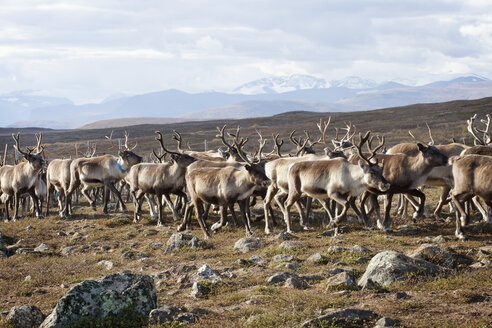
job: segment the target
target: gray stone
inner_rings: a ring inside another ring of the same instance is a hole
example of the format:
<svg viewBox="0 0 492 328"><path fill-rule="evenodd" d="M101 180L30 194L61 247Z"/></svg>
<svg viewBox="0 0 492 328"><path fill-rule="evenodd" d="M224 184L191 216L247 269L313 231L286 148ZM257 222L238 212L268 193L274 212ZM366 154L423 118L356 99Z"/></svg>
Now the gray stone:
<svg viewBox="0 0 492 328"><path fill-rule="evenodd" d="M244 259L238 259L235 263L242 266L251 265L252 263L251 261Z"/></svg>
<svg viewBox="0 0 492 328"><path fill-rule="evenodd" d="M405 280L409 274L420 275L436 275L445 271L444 269L429 262L411 258L395 251L385 251L379 253L372 258L364 274L357 284L363 288L369 278L374 282L382 286L387 286L394 282Z"/></svg>
<svg viewBox="0 0 492 328"><path fill-rule="evenodd" d="M21 305L23 306L16 306L10 309L5 319L11 325L16 328L31 328L38 327L43 321L45 317L39 308L35 306Z"/></svg>
<svg viewBox="0 0 492 328"><path fill-rule="evenodd" d="M147 229L143 231L143 235L146 236L150 236L159 234L158 233L158 231L154 229Z"/></svg>
<svg viewBox="0 0 492 328"><path fill-rule="evenodd" d="M240 252L245 253L259 249L262 245L261 239L260 238L252 237L246 237L239 239L234 245L234 250L236 250Z"/></svg>
<svg viewBox="0 0 492 328"><path fill-rule="evenodd" d="M331 290L350 289L356 287L354 279L353 274L352 274L345 271L340 273L339 273L327 279L326 286L326 290Z"/></svg>
<svg viewBox="0 0 492 328"><path fill-rule="evenodd" d="M376 323L374 327L375 328L393 327L397 325L398 323L394 320L388 317L382 317L384 318L380 318Z"/></svg>
<svg viewBox="0 0 492 328"><path fill-rule="evenodd" d="M149 314L149 324L163 324L168 322L172 322L187 323L185 324L196 322L197 318L196 314L191 313L182 311L173 306L169 305L163 305L156 309L152 310Z"/></svg>
<svg viewBox="0 0 492 328"><path fill-rule="evenodd" d="M218 273L213 270L206 264L203 265L203 266L199 268L195 274L192 277L191 281L193 282L197 282L205 280L212 282L218 282L222 280L222 279Z"/></svg>
<svg viewBox="0 0 492 328"><path fill-rule="evenodd" d="M68 235L64 232L62 231L60 231L56 234L61 237L67 236Z"/></svg>
<svg viewBox="0 0 492 328"><path fill-rule="evenodd" d="M30 225L29 224L26 228L27 231L32 230L35 228Z"/></svg>
<svg viewBox="0 0 492 328"><path fill-rule="evenodd" d="M174 250L180 249L184 247L190 248L194 248L205 247L206 243L193 235L185 234L178 232L172 235L168 240L166 244L166 247L164 251L166 254Z"/></svg>
<svg viewBox="0 0 492 328"><path fill-rule="evenodd" d="M198 282L194 282L192 286L191 296L194 298L207 298L211 291L213 287L214 287L218 284L213 282L205 281L202 281Z"/></svg>
<svg viewBox="0 0 492 328"><path fill-rule="evenodd" d="M286 269L295 270L301 267L301 265L297 263L286 263L284 266Z"/></svg>
<svg viewBox="0 0 492 328"><path fill-rule="evenodd" d="M414 235L417 234L421 233L422 231L420 228L408 225L401 225L397 227L397 232L404 234Z"/></svg>
<svg viewBox="0 0 492 328"><path fill-rule="evenodd" d="M358 245L354 245L351 250L351 252L356 254L371 253L371 251L367 248L363 246Z"/></svg>
<svg viewBox="0 0 492 328"><path fill-rule="evenodd" d="M299 275L299 279L300 278L304 280L309 283L310 282L317 282L321 281L325 279L323 276L319 275L310 274L306 274L304 275Z"/></svg>
<svg viewBox="0 0 492 328"><path fill-rule="evenodd" d="M151 242L149 245L150 248L155 250L159 249L163 247L163 243L161 242Z"/></svg>
<svg viewBox="0 0 492 328"><path fill-rule="evenodd" d="M192 271L197 269L195 265L185 265L181 264L179 265L173 266L170 270L171 273L175 275L181 275Z"/></svg>
<svg viewBox="0 0 492 328"><path fill-rule="evenodd" d="M413 258L428 261L437 265L441 265L450 268L454 268L461 264L469 265L472 261L472 259L466 256L458 254L445 248L442 248L435 244L422 244L419 248L414 251L409 253L408 255Z"/></svg>
<svg viewBox="0 0 492 328"><path fill-rule="evenodd" d="M73 242L78 242L82 240L83 239L83 235L78 232L75 232L72 236L70 240Z"/></svg>
<svg viewBox="0 0 492 328"><path fill-rule="evenodd" d="M306 259L306 262L316 264L326 264L327 260L326 257L322 256L320 253L316 253L310 256Z"/></svg>
<svg viewBox="0 0 492 328"><path fill-rule="evenodd" d="M127 259L133 260L146 258L147 257L144 253L135 251L127 251L122 254L122 258Z"/></svg>
<svg viewBox="0 0 492 328"><path fill-rule="evenodd" d="M94 319L103 318L110 315L117 316L124 310L130 309L147 316L150 311L157 307L157 296L154 281L150 276L128 273L121 273L107 276L97 281L91 280L87 280L70 289L65 296L60 299L52 313L42 323L41 328L54 327L63 327L73 322L83 318Z"/></svg>
<svg viewBox="0 0 492 328"><path fill-rule="evenodd" d="M283 232L279 233L278 235L276 235L275 239L280 240L287 240L290 238Z"/></svg>
<svg viewBox="0 0 492 328"><path fill-rule="evenodd" d="M34 251L39 252L45 252L51 249L50 248L48 245L47 245L43 243L41 244L37 247L34 250Z"/></svg>
<svg viewBox="0 0 492 328"><path fill-rule="evenodd" d="M395 294L395 298L398 299L402 299L407 298L409 297L407 293L403 292L398 292Z"/></svg>
<svg viewBox="0 0 492 328"><path fill-rule="evenodd" d="M33 248L25 247L20 247L16 250L16 254L34 254L38 252L35 252Z"/></svg>
<svg viewBox="0 0 492 328"><path fill-rule="evenodd" d="M300 249L304 247L304 243L300 241L288 240L283 242L279 245L280 250L281 249L288 250Z"/></svg>
<svg viewBox="0 0 492 328"><path fill-rule="evenodd" d="M376 315L373 311L358 309L329 309L322 315L314 319L307 321L303 323L297 327L308 328L322 327L339 326L363 326L363 322L366 322L374 319Z"/></svg>
<svg viewBox="0 0 492 328"><path fill-rule="evenodd" d="M346 266L338 266L322 272L325 275L329 277L339 274L339 273L346 272L352 275L354 275L354 270L352 267ZM344 265L343 263L342 265Z"/></svg>
<svg viewBox="0 0 492 328"><path fill-rule="evenodd" d="M114 266L113 262L107 260L103 260L99 262L98 261L97 265L100 266L104 267L106 270L111 270Z"/></svg>
<svg viewBox="0 0 492 328"><path fill-rule="evenodd" d="M270 284L274 284L282 282L285 282L288 278L292 278L293 277L298 278L298 275L295 274L290 272L284 272L282 273L276 273L276 274L271 276L267 279L267 283Z"/></svg>
<svg viewBox="0 0 492 328"><path fill-rule="evenodd" d="M301 289L306 289L308 286L305 280L301 279L298 277L288 277L285 282L284 287L288 288Z"/></svg>
<svg viewBox="0 0 492 328"><path fill-rule="evenodd" d="M61 252L62 255L67 256L74 254L78 248L77 246L70 246L63 248Z"/></svg>
<svg viewBox="0 0 492 328"><path fill-rule="evenodd" d="M273 261L280 262L290 262L294 260L294 256L293 255L283 254L278 254L273 257Z"/></svg>
<svg viewBox="0 0 492 328"><path fill-rule="evenodd" d="M263 266L267 264L267 260L262 257L258 255L254 255L250 257L250 261L255 264L261 266Z"/></svg>
<svg viewBox="0 0 492 328"><path fill-rule="evenodd" d="M343 251L345 249L339 246L333 245L335 246L332 246L328 247L327 252L332 254L334 253L338 253Z"/></svg>

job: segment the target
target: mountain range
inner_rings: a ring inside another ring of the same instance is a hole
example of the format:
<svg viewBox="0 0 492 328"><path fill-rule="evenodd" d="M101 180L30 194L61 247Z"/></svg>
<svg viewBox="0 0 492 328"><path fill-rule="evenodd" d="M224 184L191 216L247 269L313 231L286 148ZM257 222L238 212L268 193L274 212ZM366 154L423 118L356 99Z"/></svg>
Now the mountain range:
<svg viewBox="0 0 492 328"><path fill-rule="evenodd" d="M234 89L232 93L208 92L193 94L174 89L131 96L125 95L109 98L97 104L76 105L66 98L41 96L32 91L22 91L0 95L0 126L18 127L75 128L114 127L123 124L131 125L156 122L157 117L161 123L171 123L186 120L199 120L256 117L269 116L290 111L334 112L356 111L424 103L440 102L461 99L468 100L492 96L492 81L479 76L471 76L461 77L447 81L439 81L421 86L410 86L394 82L377 83L373 81L354 76L341 80L327 81L323 79L307 75L294 75L286 77L271 77L249 82Z"/></svg>

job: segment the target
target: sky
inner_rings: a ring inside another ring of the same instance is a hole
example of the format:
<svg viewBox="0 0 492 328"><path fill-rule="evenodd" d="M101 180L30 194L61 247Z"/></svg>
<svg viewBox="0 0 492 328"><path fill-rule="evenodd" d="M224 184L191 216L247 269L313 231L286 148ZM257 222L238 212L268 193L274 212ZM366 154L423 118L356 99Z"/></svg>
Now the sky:
<svg viewBox="0 0 492 328"><path fill-rule="evenodd" d="M278 1L256 0L190 0L178 1L156 0L83 0L64 1L0 0L0 94L21 90L30 90L43 95L67 97L76 103L98 102L107 97L120 94L138 94L169 89L177 89L189 92L230 91L242 84L259 78L297 74L308 74L328 80L341 79L347 76L358 76L380 82L391 80L415 85L472 74L492 78L492 0L344 0L340 1L286 0Z"/></svg>

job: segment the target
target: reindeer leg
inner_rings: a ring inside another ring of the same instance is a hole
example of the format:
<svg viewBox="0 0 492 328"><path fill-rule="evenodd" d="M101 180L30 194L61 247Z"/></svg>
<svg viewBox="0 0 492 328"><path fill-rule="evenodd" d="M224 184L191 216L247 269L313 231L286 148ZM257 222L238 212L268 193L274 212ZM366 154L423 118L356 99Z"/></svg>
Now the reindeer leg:
<svg viewBox="0 0 492 328"><path fill-rule="evenodd" d="M485 202L487 206L486 214L485 220L486 224L492 224L492 214L491 216L490 212L492 209L492 201L490 200L486 200Z"/></svg>
<svg viewBox="0 0 492 328"><path fill-rule="evenodd" d="M216 232L222 228L225 224L227 219L227 205L224 205L220 206L220 220L212 225L210 229L214 232Z"/></svg>
<svg viewBox="0 0 492 328"><path fill-rule="evenodd" d="M243 220L243 222L245 226L246 234L248 237L253 235L250 228L248 221L250 219L248 219L246 211L247 211L246 205L247 205L245 200L243 200L238 202Z"/></svg>
<svg viewBox="0 0 492 328"><path fill-rule="evenodd" d="M183 231L187 229L191 230L191 209L193 206L193 205L191 201L187 203L186 202L185 209L185 214L184 212L182 223L178 226L177 231Z"/></svg>
<svg viewBox="0 0 492 328"><path fill-rule="evenodd" d="M174 222L175 221L179 221L180 219L180 218L171 199L169 194L164 194L164 199L167 205L171 210L172 212Z"/></svg>
<svg viewBox="0 0 492 328"><path fill-rule="evenodd" d="M330 199L321 199L320 202L322 206L325 210L326 214L329 216L330 222L333 220L334 216L330 207ZM329 222L324 221L323 224L326 227L324 228L328 227L329 223Z"/></svg>
<svg viewBox="0 0 492 328"><path fill-rule="evenodd" d="M162 199L163 195L160 193L158 193L156 194L157 198L158 212L158 216L157 225L158 227L163 226L163 208Z"/></svg>
<svg viewBox="0 0 492 328"><path fill-rule="evenodd" d="M419 206L417 212L414 213L412 218L415 223L416 221L416 220L422 217L424 212L425 201L426 197L424 193L419 190L415 189L413 190L411 190L407 193L409 194L420 198L420 201Z"/></svg>
<svg viewBox="0 0 492 328"><path fill-rule="evenodd" d="M14 216L12 217L12 221L16 221L18 217L18 209L20 200L20 196L19 192L14 192Z"/></svg>
<svg viewBox="0 0 492 328"><path fill-rule="evenodd" d="M454 195L456 194L451 193L451 197L454 204L457 210L456 213L456 228L455 235L458 239L462 240L466 240L466 236L463 231L462 227L465 226L468 220L468 215L465 211L463 206L458 197L463 195L464 194L460 194Z"/></svg>
<svg viewBox="0 0 492 328"><path fill-rule="evenodd" d="M293 188L289 190L288 198L285 201L283 206L281 207L283 212L284 220L286 224L287 228L286 232L289 233L293 234L292 227L292 222L290 214L290 208L291 208L293 204L298 204L298 201L301 195L301 194L296 191ZM278 201L277 197L276 200Z"/></svg>
<svg viewBox="0 0 492 328"><path fill-rule="evenodd" d="M109 189L106 187L104 187L103 198L104 202L103 203L103 213L104 215L108 215L108 210L109 194Z"/></svg>
<svg viewBox="0 0 492 328"><path fill-rule="evenodd" d="M203 210L204 212L203 206L203 202L197 199L196 200L192 200L195 208L195 212L197 217L198 222L204 234L204 239L210 239L210 235L208 231L208 229L203 218Z"/></svg>
<svg viewBox="0 0 492 328"><path fill-rule="evenodd" d="M449 191L452 189L448 186L444 186L446 187L442 187L442 189L439 201L434 212L435 215L437 220L443 222L444 220L444 218L442 216L442 208L445 204L447 200L449 193Z"/></svg>
<svg viewBox="0 0 492 328"><path fill-rule="evenodd" d="M123 201L121 195L118 190L114 185L114 184L109 181L107 181L106 183L105 181L105 186L115 195L120 202L121 204L121 211L124 213L128 212L127 211L126 206ZM107 207L107 204L106 205Z"/></svg>
<svg viewBox="0 0 492 328"><path fill-rule="evenodd" d="M275 196L278 190L277 188L273 187L273 185L270 185L267 190L266 197L265 195L264 202L264 207L265 227L265 234L270 234L274 231L270 228L269 219L269 209L272 210L271 205L272 198Z"/></svg>
<svg viewBox="0 0 492 328"><path fill-rule="evenodd" d="M36 194L34 189L30 189L28 192L32 200L36 214L37 219L38 218L42 218L44 217L41 211L39 204L39 200Z"/></svg>
<svg viewBox="0 0 492 328"><path fill-rule="evenodd" d="M474 203L478 210L481 214L484 221L486 222L489 220L487 211L486 210L482 205L480 202L480 198L478 196L474 196L472 199L473 203Z"/></svg>
<svg viewBox="0 0 492 328"><path fill-rule="evenodd" d="M390 220L390 216L391 204L394 193L388 193L386 194L385 205L385 217L382 225L382 229L386 232L391 232L391 229L389 225Z"/></svg>
<svg viewBox="0 0 492 328"><path fill-rule="evenodd" d="M234 204L230 204L229 207L229 211L231 212L232 220L233 221L236 228L240 227L240 223L238 218L236 214L235 213L234 208Z"/></svg>
<svg viewBox="0 0 492 328"><path fill-rule="evenodd" d="M136 193L138 192L134 190L133 189L130 193L132 197L134 206L134 216L133 223L138 223L138 222L140 218L138 204L138 199Z"/></svg>

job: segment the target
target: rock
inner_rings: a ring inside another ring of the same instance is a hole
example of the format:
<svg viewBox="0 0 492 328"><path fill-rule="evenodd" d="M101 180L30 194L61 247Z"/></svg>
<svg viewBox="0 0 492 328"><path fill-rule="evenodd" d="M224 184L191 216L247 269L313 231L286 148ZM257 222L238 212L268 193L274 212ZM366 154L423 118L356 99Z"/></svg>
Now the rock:
<svg viewBox="0 0 492 328"><path fill-rule="evenodd" d="M362 257L358 258L355 262L358 264L364 264L368 262L370 260L366 257Z"/></svg>
<svg viewBox="0 0 492 328"><path fill-rule="evenodd" d="M363 287L362 285L362 290L377 290L381 289L381 286L373 281L371 278L368 278L364 285Z"/></svg>
<svg viewBox="0 0 492 328"><path fill-rule="evenodd" d="M91 280L86 280L72 288L58 302L54 310L42 323L41 328L56 327L63 327L73 322L83 318L94 319L104 318L108 316L118 316L124 311L130 310L143 315L147 316L151 310L157 308L157 296L154 281L150 276L130 273L121 273L107 276L97 281Z"/></svg>
<svg viewBox="0 0 492 328"><path fill-rule="evenodd" d="M309 283L310 282L317 282L321 281L325 279L324 277L320 275L315 275L308 274L304 275L299 275L299 279L300 278Z"/></svg>
<svg viewBox="0 0 492 328"><path fill-rule="evenodd" d="M395 298L398 299L402 299L407 298L409 297L407 293L403 292L398 292L395 294Z"/></svg>
<svg viewBox="0 0 492 328"><path fill-rule="evenodd" d="M103 260L99 262L98 261L97 265L100 266L104 267L106 270L110 270L112 269L114 265L113 262L107 260Z"/></svg>
<svg viewBox="0 0 492 328"><path fill-rule="evenodd" d="M374 319L376 315L373 311L358 309L329 309L322 315L314 319L307 321L303 323L297 327L307 328L340 326L347 327L358 326L360 327L365 325L363 323Z"/></svg>
<svg viewBox="0 0 492 328"><path fill-rule="evenodd" d="M387 286L393 282L405 280L409 274L420 275L424 274L431 275L435 275L444 271L444 269L429 262L411 258L395 251L385 251L377 254L371 259L365 272L357 284L363 288L369 278L374 282L382 286Z"/></svg>
<svg viewBox="0 0 492 328"><path fill-rule="evenodd" d="M218 282L222 280L222 279L219 274L218 274L213 270L206 264L203 265L203 266L199 268L192 278L192 282L197 282L205 280L212 282Z"/></svg>
<svg viewBox="0 0 492 328"><path fill-rule="evenodd" d="M407 234L413 235L421 233L422 231L420 228L408 225L401 225L397 227L397 232L399 233L409 235Z"/></svg>
<svg viewBox="0 0 492 328"><path fill-rule="evenodd" d="M408 254L409 256L413 258L427 261L435 264L444 266L448 268L454 268L461 264L465 264L469 265L472 261L472 259L463 255L460 255L447 249L442 248L435 244L422 244L418 249Z"/></svg>
<svg viewBox="0 0 492 328"><path fill-rule="evenodd" d="M327 258L323 256L319 253L316 253L310 256L306 259L306 262L316 264L326 264L327 262Z"/></svg>
<svg viewBox="0 0 492 328"><path fill-rule="evenodd" d="M275 239L280 240L287 240L290 238L283 232L279 233L278 235L276 235Z"/></svg>
<svg viewBox="0 0 492 328"><path fill-rule="evenodd" d="M45 252L51 249L50 248L48 245L47 245L43 243L41 244L37 247L34 250L34 251L39 252Z"/></svg>
<svg viewBox="0 0 492 328"><path fill-rule="evenodd" d="M234 250L236 250L240 252L245 253L259 249L262 245L261 239L260 238L252 237L246 237L239 239L234 245Z"/></svg>
<svg viewBox="0 0 492 328"><path fill-rule="evenodd" d="M280 262L290 262L294 260L294 256L285 254L278 254L273 257L273 261Z"/></svg>
<svg viewBox="0 0 492 328"><path fill-rule="evenodd" d="M72 241L70 242L78 242L82 240L83 239L83 235L78 232L75 232L72 236L70 240Z"/></svg>
<svg viewBox="0 0 492 328"><path fill-rule="evenodd" d="M184 247L193 248L205 247L206 243L193 235L185 234L179 232L173 234L166 243L166 247L164 251L166 254L174 250L178 250Z"/></svg>
<svg viewBox="0 0 492 328"><path fill-rule="evenodd" d="M15 245L10 245L6 247L8 248L7 249L5 253L8 256L6 257L11 256L15 254L19 247ZM0 251L0 253L3 253L3 251Z"/></svg>
<svg viewBox="0 0 492 328"><path fill-rule="evenodd" d="M298 277L288 277L285 282L284 287L288 288L301 289L306 289L308 286L305 280L301 279Z"/></svg>
<svg viewBox="0 0 492 328"><path fill-rule="evenodd" d="M56 234L61 237L67 236L68 235L64 232L62 231L60 231Z"/></svg>
<svg viewBox="0 0 492 328"><path fill-rule="evenodd" d="M267 279L267 283L270 284L275 284L281 282L285 282L288 278L292 278L293 277L298 278L298 275L295 274L290 272L284 272L282 273L276 273L275 275L271 276Z"/></svg>
<svg viewBox="0 0 492 328"><path fill-rule="evenodd" d="M301 265L297 263L286 263L284 266L286 269L295 270L301 267Z"/></svg>
<svg viewBox="0 0 492 328"><path fill-rule="evenodd" d="M196 314L191 313L182 311L173 306L169 305L163 305L156 309L152 310L149 314L149 324L163 324L167 322L177 322L187 324L195 322L197 318Z"/></svg>
<svg viewBox="0 0 492 328"><path fill-rule="evenodd" d="M144 253L135 251L127 251L122 254L122 258L127 259L133 260L147 258L147 257Z"/></svg>
<svg viewBox="0 0 492 328"><path fill-rule="evenodd" d="M443 243L447 241L446 238L441 235L439 235L435 237L432 239L433 244L434 243Z"/></svg>
<svg viewBox="0 0 492 328"><path fill-rule="evenodd" d="M343 272L346 272L353 276L354 274L354 270L352 267L346 266L338 266L322 272L325 275L329 277L336 275ZM345 265L344 263L341 265Z"/></svg>
<svg viewBox="0 0 492 328"><path fill-rule="evenodd" d="M27 231L32 230L35 228L30 225L29 224L26 228Z"/></svg>
<svg viewBox="0 0 492 328"><path fill-rule="evenodd" d="M67 256L71 255L75 253L78 247L76 246L69 246L64 248L63 248L61 252L62 255Z"/></svg>
<svg viewBox="0 0 492 328"><path fill-rule="evenodd" d="M331 290L350 289L356 287L354 279L353 274L352 274L345 271L340 273L339 273L327 279L326 286L326 290Z"/></svg>
<svg viewBox="0 0 492 328"><path fill-rule="evenodd" d="M336 253L338 253L344 251L344 248L335 245L333 246L328 247L327 252L331 254Z"/></svg>
<svg viewBox="0 0 492 328"><path fill-rule="evenodd" d="M32 280L32 276L31 275L27 275L24 280L26 282L31 281Z"/></svg>
<svg viewBox="0 0 492 328"><path fill-rule="evenodd" d="M207 281L201 281L199 282L194 282L192 286L191 296L194 298L207 298L209 294L210 294L212 290L212 289L218 284L213 282Z"/></svg>
<svg viewBox="0 0 492 328"><path fill-rule="evenodd" d="M279 246L279 248L285 250L289 250L300 249L304 247L304 243L300 241L287 240L287 241L282 242Z"/></svg>
<svg viewBox="0 0 492 328"><path fill-rule="evenodd" d="M398 323L394 320L388 317L383 317L378 320L375 325L374 328L378 328L391 327L397 326Z"/></svg>
<svg viewBox="0 0 492 328"><path fill-rule="evenodd" d="M370 253L372 252L367 248L363 246L358 245L354 245L351 250L351 253L359 254Z"/></svg>
<svg viewBox="0 0 492 328"><path fill-rule="evenodd" d="M255 264L261 266L263 266L267 264L267 260L262 257L257 255L254 255L250 257L250 261Z"/></svg>
<svg viewBox="0 0 492 328"><path fill-rule="evenodd" d="M175 275L180 275L196 270L196 266L194 265L185 265L181 264L179 265L173 266L170 270L171 273Z"/></svg>
<svg viewBox="0 0 492 328"><path fill-rule="evenodd" d="M244 266L251 265L252 263L251 261L243 259L238 259L235 263L239 265Z"/></svg>
<svg viewBox="0 0 492 328"><path fill-rule="evenodd" d="M10 309L5 319L5 321L12 325L13 327L18 328L25 328L38 327L43 321L45 317L39 308L35 306L21 305L23 306L16 306Z"/></svg>
<svg viewBox="0 0 492 328"><path fill-rule="evenodd" d="M147 229L143 231L143 235L146 236L150 236L159 234L158 233L158 231L154 229Z"/></svg>
<svg viewBox="0 0 492 328"><path fill-rule="evenodd" d="M16 250L16 254L34 254L36 253L33 248L25 247L21 247Z"/></svg>
<svg viewBox="0 0 492 328"><path fill-rule="evenodd" d="M155 250L159 249L163 247L163 243L161 242L151 242L149 245L150 248L154 250Z"/></svg>

